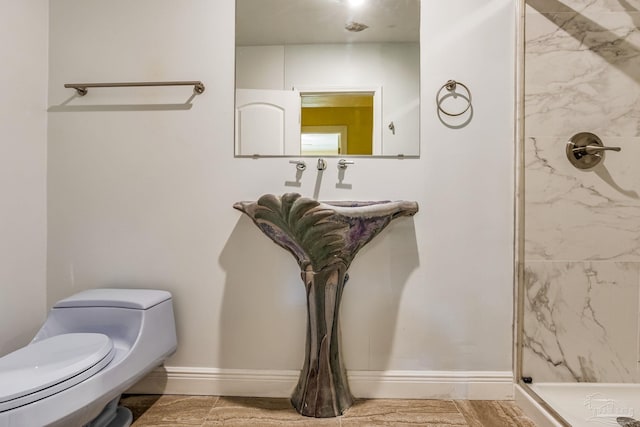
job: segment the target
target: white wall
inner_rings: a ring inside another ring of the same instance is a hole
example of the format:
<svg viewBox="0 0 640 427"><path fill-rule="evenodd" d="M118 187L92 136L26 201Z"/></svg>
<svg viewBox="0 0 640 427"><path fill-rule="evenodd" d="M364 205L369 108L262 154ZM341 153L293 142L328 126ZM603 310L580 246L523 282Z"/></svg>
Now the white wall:
<svg viewBox="0 0 640 427"><path fill-rule="evenodd" d="M49 304L78 290L100 286L157 287L174 294L180 347L167 364L168 369L205 372L239 370L300 370L304 348L305 293L293 258L262 235L249 220L230 207L235 201L256 199L260 194L294 191L328 200L416 199L422 209L413 219L399 219L359 253L352 267L342 306L342 337L346 367L351 371L511 371L513 260L513 170L514 6L511 0L423 0L421 150L419 160L359 159L346 172L340 187L335 158L321 176L312 166L302 175L300 187L292 186L296 171L287 158L255 159L233 157L234 101L234 0L142 1L61 0L51 3L51 45L49 140L49 223L48 278ZM474 116L468 127L451 130L438 120L434 98L436 91L451 77L468 84L474 98ZM192 91L188 88L96 89L80 100L63 83L77 81L181 80L202 79L207 90L183 108Z"/></svg>
<svg viewBox="0 0 640 427"><path fill-rule="evenodd" d="M0 9L0 69L0 283L0 356L28 343L44 318L46 305L45 267L46 244L46 107L48 8L47 2L32 0L18 1L0 0Z"/></svg>

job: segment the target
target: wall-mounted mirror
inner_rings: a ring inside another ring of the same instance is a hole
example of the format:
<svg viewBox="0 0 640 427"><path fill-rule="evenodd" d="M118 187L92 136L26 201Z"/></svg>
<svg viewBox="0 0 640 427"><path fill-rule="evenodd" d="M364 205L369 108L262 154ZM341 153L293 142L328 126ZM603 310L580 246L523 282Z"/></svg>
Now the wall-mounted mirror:
<svg viewBox="0 0 640 427"><path fill-rule="evenodd" d="M332 155L419 156L419 137L420 61L419 56L420 0L236 0L236 109L235 156L328 156Z"/></svg>

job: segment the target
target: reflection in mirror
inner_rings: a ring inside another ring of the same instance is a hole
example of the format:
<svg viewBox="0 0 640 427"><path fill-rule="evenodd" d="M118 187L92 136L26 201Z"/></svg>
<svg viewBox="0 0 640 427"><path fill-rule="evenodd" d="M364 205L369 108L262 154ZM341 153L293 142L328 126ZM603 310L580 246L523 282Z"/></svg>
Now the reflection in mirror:
<svg viewBox="0 0 640 427"><path fill-rule="evenodd" d="M374 92L317 92L315 93L301 93L301 155L321 155L371 155L373 147ZM334 151L325 149L322 153L317 153L316 149L309 151L307 143L309 134L325 136L315 138L321 138L326 141L330 139L337 144Z"/></svg>
<svg viewBox="0 0 640 427"><path fill-rule="evenodd" d="M419 156L419 54L420 0L361 0L357 6L350 0L236 0L236 122L235 155L240 156L363 155L386 156Z"/></svg>
<svg viewBox="0 0 640 427"><path fill-rule="evenodd" d="M346 139L346 126L340 126L336 127L328 126L320 126L318 130L313 127L303 127L301 135L301 155L322 156L333 155L337 155L343 152L347 152L345 143Z"/></svg>

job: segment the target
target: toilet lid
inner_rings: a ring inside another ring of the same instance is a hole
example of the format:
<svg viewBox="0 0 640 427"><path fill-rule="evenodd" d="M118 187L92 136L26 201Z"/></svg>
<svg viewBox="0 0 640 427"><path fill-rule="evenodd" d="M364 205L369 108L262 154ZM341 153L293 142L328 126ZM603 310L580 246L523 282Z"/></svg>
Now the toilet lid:
<svg viewBox="0 0 640 427"><path fill-rule="evenodd" d="M24 405L62 391L90 377L103 368L112 360L115 352L111 339L104 334L92 333L71 333L51 337L31 344L5 356L0 359L0 412Z"/></svg>

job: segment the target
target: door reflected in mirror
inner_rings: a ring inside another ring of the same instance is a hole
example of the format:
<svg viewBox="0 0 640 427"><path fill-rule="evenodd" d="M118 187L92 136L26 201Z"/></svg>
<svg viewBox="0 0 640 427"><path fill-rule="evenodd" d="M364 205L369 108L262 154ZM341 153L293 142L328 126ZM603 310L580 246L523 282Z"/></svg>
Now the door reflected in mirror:
<svg viewBox="0 0 640 427"><path fill-rule="evenodd" d="M366 156L419 156L420 63L419 54L420 0L365 0L356 8L346 0L236 0L236 106L235 155L240 156L303 156L307 155Z"/></svg>

